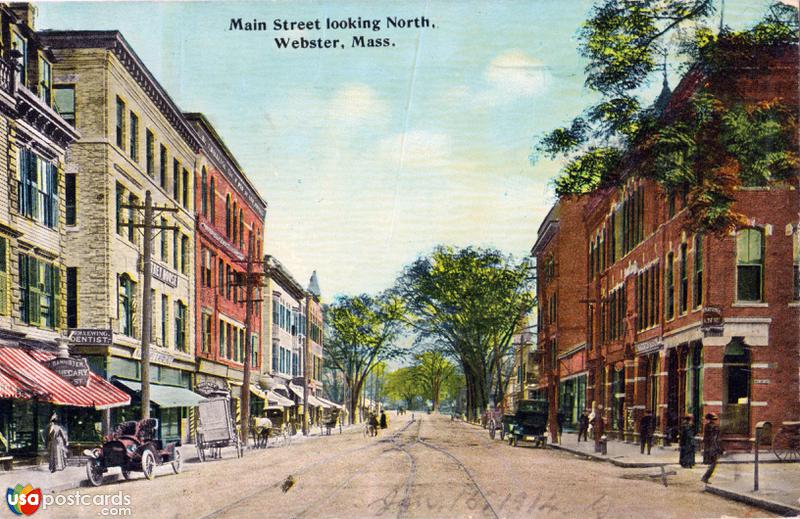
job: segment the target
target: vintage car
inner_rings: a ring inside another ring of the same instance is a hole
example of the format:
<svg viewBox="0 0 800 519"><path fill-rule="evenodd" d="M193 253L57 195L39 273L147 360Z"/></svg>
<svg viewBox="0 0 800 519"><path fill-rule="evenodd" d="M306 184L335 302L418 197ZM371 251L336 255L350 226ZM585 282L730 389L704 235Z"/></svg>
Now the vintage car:
<svg viewBox="0 0 800 519"><path fill-rule="evenodd" d="M170 442L164 445L161 440L156 439L156 432L158 428L158 423L156 419L149 418L136 421L129 421L119 424L111 434L106 436L102 447L84 450L84 454L88 457L86 470L89 482L94 486L102 485L104 475L110 467L120 467L124 478L129 480L131 471L141 471L148 480L153 480L155 467L167 463L171 463L173 471L177 474L182 470L182 458L179 448L181 442Z"/></svg>
<svg viewBox="0 0 800 519"><path fill-rule="evenodd" d="M547 431L546 427L548 418L548 402L545 400L522 400L517 403L516 412L512 415L505 415L503 418L503 426L508 436L509 445L517 446L519 442L524 441L534 442L535 446L545 446L547 439L546 435Z"/></svg>

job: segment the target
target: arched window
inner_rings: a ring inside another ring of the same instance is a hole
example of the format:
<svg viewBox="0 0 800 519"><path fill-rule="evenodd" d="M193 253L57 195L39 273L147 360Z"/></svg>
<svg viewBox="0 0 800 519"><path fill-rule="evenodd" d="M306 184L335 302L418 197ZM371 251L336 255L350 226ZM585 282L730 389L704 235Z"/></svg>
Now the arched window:
<svg viewBox="0 0 800 519"><path fill-rule="evenodd" d="M751 367L750 350L741 337L734 337L726 347L723 359L723 418L722 422L726 432L739 433L746 433L749 428L749 412Z"/></svg>
<svg viewBox="0 0 800 519"><path fill-rule="evenodd" d="M203 216L208 216L208 203L207 180L207 171L205 167L203 167L201 173L201 209Z"/></svg>
<svg viewBox="0 0 800 519"><path fill-rule="evenodd" d="M231 198L229 193L226 197L226 209L225 222L226 236L230 238L231 232Z"/></svg>
<svg viewBox="0 0 800 519"><path fill-rule="evenodd" d="M233 221L232 226L232 241L235 245L237 242L237 232L238 228L237 221L237 204L234 200L233 205L233 212L232 217Z"/></svg>
<svg viewBox="0 0 800 519"><path fill-rule="evenodd" d="M763 297L763 263L764 251L763 234L761 230L752 228L741 229L737 236L737 301L761 301Z"/></svg>
<svg viewBox="0 0 800 519"><path fill-rule="evenodd" d="M118 300L118 317L120 325L120 332L127 336L133 336L133 325L134 321L133 310L134 284L130 277L126 274L119 275Z"/></svg>
<svg viewBox="0 0 800 519"><path fill-rule="evenodd" d="M212 177L210 181L210 199L209 203L210 207L210 219L212 224L215 224L215 199L216 201L215 192L215 179Z"/></svg>
<svg viewBox="0 0 800 519"><path fill-rule="evenodd" d="M238 220L239 226L239 244L241 249L244 249L244 231L243 210L239 208L239 218L238 216L239 222Z"/></svg>

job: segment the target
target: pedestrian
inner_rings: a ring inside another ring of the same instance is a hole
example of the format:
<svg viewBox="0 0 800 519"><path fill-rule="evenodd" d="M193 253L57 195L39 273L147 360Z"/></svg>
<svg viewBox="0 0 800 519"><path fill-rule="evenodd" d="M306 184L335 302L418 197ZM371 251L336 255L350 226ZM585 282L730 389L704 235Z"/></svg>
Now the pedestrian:
<svg viewBox="0 0 800 519"><path fill-rule="evenodd" d="M683 418L681 427L679 440L680 454L679 461L681 466L685 468L693 468L695 461L695 448L694 441L695 429L692 420L692 415L685 415Z"/></svg>
<svg viewBox="0 0 800 519"><path fill-rule="evenodd" d="M714 473L719 457L725 453L721 443L720 430L718 424L718 418L716 413L709 413L705 415L706 421L703 440L704 448L704 461L708 464L708 468L700 480L707 484Z"/></svg>
<svg viewBox="0 0 800 519"><path fill-rule="evenodd" d="M589 414L588 419L589 426L588 429L588 433L593 439L595 438L594 434L595 424L596 413L594 408L594 406Z"/></svg>
<svg viewBox="0 0 800 519"><path fill-rule="evenodd" d="M374 413L371 413L369 419L370 432L370 436L377 436L378 434L378 428L379 424L378 419Z"/></svg>
<svg viewBox="0 0 800 519"><path fill-rule="evenodd" d="M589 418L589 412L585 409L581 414L579 420L578 439L580 443L582 435L585 442L589 441L588 440Z"/></svg>
<svg viewBox="0 0 800 519"><path fill-rule="evenodd" d="M604 431L604 427L605 427L603 415L603 406L598 404L598 408L595 414L594 420L592 422L594 429L595 452L602 452L601 443L603 441Z"/></svg>
<svg viewBox="0 0 800 519"><path fill-rule="evenodd" d="M645 446L647 449L647 455L651 454L652 443L655 421L651 410L647 408L639 423L640 447L640 451L643 455L645 451Z"/></svg>
<svg viewBox="0 0 800 519"><path fill-rule="evenodd" d="M385 430L388 426L388 422L387 417L384 410L381 411L380 422L380 428Z"/></svg>
<svg viewBox="0 0 800 519"><path fill-rule="evenodd" d="M557 419L558 439L558 443L561 443L562 434L563 432L563 426L565 419L565 414L563 410L559 410L557 413Z"/></svg>
<svg viewBox="0 0 800 519"><path fill-rule="evenodd" d="M49 468L50 472L63 471L66 466L68 441L67 434L64 428L58 424L58 417L54 412L50 419L48 430L48 438Z"/></svg>

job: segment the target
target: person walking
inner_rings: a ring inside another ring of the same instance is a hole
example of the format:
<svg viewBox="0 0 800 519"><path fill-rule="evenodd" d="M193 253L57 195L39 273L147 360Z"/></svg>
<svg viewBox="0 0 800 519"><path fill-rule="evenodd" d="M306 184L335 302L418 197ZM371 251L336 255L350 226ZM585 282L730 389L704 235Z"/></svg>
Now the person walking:
<svg viewBox="0 0 800 519"><path fill-rule="evenodd" d="M714 473L719 458L725 453L721 443L720 432L718 424L718 418L716 413L709 413L705 415L706 421L704 429L704 436L703 440L704 448L704 461L708 464L708 468L700 480L707 484Z"/></svg>
<svg viewBox="0 0 800 519"><path fill-rule="evenodd" d="M68 441L67 434L64 428L58 424L58 417L54 412L50 419L48 430L48 436L49 468L50 472L54 472L64 470L66 466Z"/></svg>
<svg viewBox="0 0 800 519"><path fill-rule="evenodd" d="M679 433L679 447L680 449L679 462L682 468L693 468L695 461L695 448L694 441L695 429L693 424L691 415L685 415L683 418Z"/></svg>
<svg viewBox="0 0 800 519"><path fill-rule="evenodd" d="M654 428L654 418L651 410L647 408L639 423L640 445L640 451L643 455L645 451L645 446L647 449L647 455L651 455L651 451Z"/></svg>
<svg viewBox="0 0 800 519"><path fill-rule="evenodd" d="M565 414L562 409L557 412L557 418L558 440L559 445L562 442L563 426L565 419Z"/></svg>
<svg viewBox="0 0 800 519"><path fill-rule="evenodd" d="M369 419L370 432L370 436L377 436L378 434L378 430L379 424L378 419L374 413L371 413Z"/></svg>
<svg viewBox="0 0 800 519"><path fill-rule="evenodd" d="M584 442L588 442L589 417L588 410L584 410L579 418L578 441L579 443L581 440L582 435Z"/></svg>
<svg viewBox="0 0 800 519"><path fill-rule="evenodd" d="M388 426L388 422L387 417L385 411L381 410L380 421L380 428L385 430Z"/></svg>

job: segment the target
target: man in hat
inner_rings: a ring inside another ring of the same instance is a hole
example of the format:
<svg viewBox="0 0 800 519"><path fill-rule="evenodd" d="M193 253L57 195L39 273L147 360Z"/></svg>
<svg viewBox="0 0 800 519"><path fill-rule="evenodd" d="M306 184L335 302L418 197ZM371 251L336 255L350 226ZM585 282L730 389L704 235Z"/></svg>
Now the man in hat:
<svg viewBox="0 0 800 519"><path fill-rule="evenodd" d="M584 409L579 418L578 441L580 443L582 435L584 442L588 441L588 432L590 419L589 418L589 410Z"/></svg>
<svg viewBox="0 0 800 519"><path fill-rule="evenodd" d="M687 468L693 468L695 461L695 449L694 440L695 430L693 422L692 424L693 416L686 414L683 418L680 430L679 445L680 449L679 462L682 467Z"/></svg>
<svg viewBox="0 0 800 519"><path fill-rule="evenodd" d="M706 420L706 424L704 428L704 436L703 440L704 446L704 459L708 465L708 469L700 480L703 482L708 483L715 470L719 458L724 452L721 442L720 431L718 424L718 418L716 413L709 413L705 415Z"/></svg>
<svg viewBox="0 0 800 519"><path fill-rule="evenodd" d="M655 420L651 410L647 408L639 423L640 445L640 450L641 454L645 454L645 446L647 450L647 455L651 455L652 442L655 425Z"/></svg>
<svg viewBox="0 0 800 519"><path fill-rule="evenodd" d="M58 416L53 412L48 428L48 441L49 463L49 468L51 472L60 471L66 467L68 441L66 432L62 426L58 424Z"/></svg>

